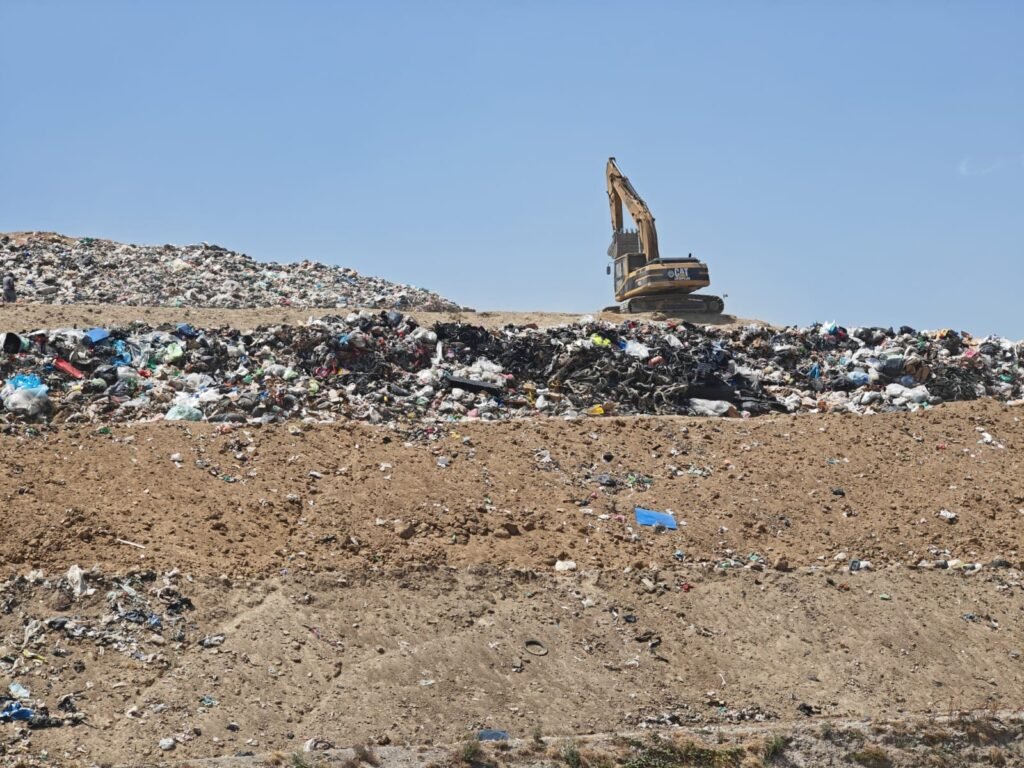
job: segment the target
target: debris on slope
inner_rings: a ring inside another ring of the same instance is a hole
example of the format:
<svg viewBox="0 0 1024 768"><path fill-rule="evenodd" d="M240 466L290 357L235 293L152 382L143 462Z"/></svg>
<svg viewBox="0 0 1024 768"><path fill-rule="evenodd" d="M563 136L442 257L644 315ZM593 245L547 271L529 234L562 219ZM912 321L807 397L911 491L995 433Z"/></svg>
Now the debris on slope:
<svg viewBox="0 0 1024 768"><path fill-rule="evenodd" d="M998 338L975 339L963 333L864 328L849 331L833 324L781 330L758 326L727 330L672 323L581 323L546 329L509 326L496 332L460 323L439 323L428 329L397 311L363 312L247 331L227 328L201 329L186 324L41 331L28 335L4 334L1 397L7 419L43 419L58 423L150 420L155 419L252 423L297 419L329 421L345 418L372 422L486 420L541 415L572 417L618 414L671 414L713 416L754 416L771 412L846 412L913 411L943 402L991 397L1010 402L1021 398L1021 344Z"/></svg>
<svg viewBox="0 0 1024 768"><path fill-rule="evenodd" d="M17 618L18 629L0 636L0 671L11 681L6 692L0 690L0 725L13 724L15 733L4 732L0 755L23 754L31 748L31 731L89 723L88 703L95 699L90 684L79 686L87 663L106 650L121 654L136 664L166 669L174 665L183 649L202 650L205 640L199 640L185 616L195 607L178 589L179 574L173 571L159 576L155 571L137 570L116 578L104 574L95 567L87 572L74 564L62 575L50 577L38 569L0 583L0 614Z"/></svg>
<svg viewBox="0 0 1024 768"><path fill-rule="evenodd" d="M14 274L19 295L25 300L59 304L73 303L240 308L282 306L305 307L369 307L448 311L458 311L460 306L432 292L361 274L352 269L307 261L291 264L265 263L215 245L153 246L124 244L92 238L73 239L47 232L0 236L0 253L4 271Z"/></svg>

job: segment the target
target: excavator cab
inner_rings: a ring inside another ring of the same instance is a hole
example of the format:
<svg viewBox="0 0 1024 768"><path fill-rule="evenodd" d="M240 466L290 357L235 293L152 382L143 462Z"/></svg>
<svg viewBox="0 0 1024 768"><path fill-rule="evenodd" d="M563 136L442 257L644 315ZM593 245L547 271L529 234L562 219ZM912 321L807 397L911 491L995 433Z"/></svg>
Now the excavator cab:
<svg viewBox="0 0 1024 768"><path fill-rule="evenodd" d="M707 265L694 258L662 259L659 252L653 215L627 178L619 172L614 158L609 158L606 174L613 229L612 241L607 252L613 263L607 270L613 277L615 298L623 312L639 312L660 311L679 314L694 313L718 314L724 310L724 301L718 296L696 295L692 293L711 284ZM637 227L634 231L624 227L623 203Z"/></svg>

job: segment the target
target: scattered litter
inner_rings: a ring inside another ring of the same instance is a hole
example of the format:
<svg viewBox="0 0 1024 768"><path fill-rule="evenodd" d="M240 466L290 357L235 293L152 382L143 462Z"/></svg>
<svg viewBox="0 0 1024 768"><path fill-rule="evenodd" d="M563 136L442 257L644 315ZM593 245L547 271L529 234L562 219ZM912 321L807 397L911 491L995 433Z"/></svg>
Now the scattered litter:
<svg viewBox="0 0 1024 768"><path fill-rule="evenodd" d="M537 656L547 656L548 651L544 644L537 640L527 640L524 646L526 651L532 655Z"/></svg>
<svg viewBox="0 0 1024 768"><path fill-rule="evenodd" d="M303 752L324 751L334 749L334 744L327 740L314 737L306 741L303 746Z"/></svg>
<svg viewBox="0 0 1024 768"><path fill-rule="evenodd" d="M8 687L8 689L12 695L20 699L27 699L31 698L30 691L18 682L12 682Z"/></svg>
<svg viewBox="0 0 1024 768"><path fill-rule="evenodd" d="M677 530L677 525L674 517L670 514L650 510L639 507L635 507L635 513L636 521L639 525L659 527L659 526L668 530Z"/></svg>
<svg viewBox="0 0 1024 768"><path fill-rule="evenodd" d="M23 706L20 702L14 701L9 701L0 712L0 721L25 721L29 720L33 717L34 713L30 708Z"/></svg>
<svg viewBox="0 0 1024 768"><path fill-rule="evenodd" d="M507 741L510 737L508 731L499 730L485 729L478 732L477 737L479 741Z"/></svg>

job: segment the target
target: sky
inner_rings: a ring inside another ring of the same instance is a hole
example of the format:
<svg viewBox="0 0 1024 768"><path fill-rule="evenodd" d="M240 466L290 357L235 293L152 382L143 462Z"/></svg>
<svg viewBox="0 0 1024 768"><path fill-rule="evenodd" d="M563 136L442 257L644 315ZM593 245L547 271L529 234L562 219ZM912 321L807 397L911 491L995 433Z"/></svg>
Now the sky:
<svg viewBox="0 0 1024 768"><path fill-rule="evenodd" d="M429 288L476 309L590 312L613 302L606 251L611 232L604 178L605 161L613 154L656 216L662 256L694 254L709 264L713 293L725 295L728 312L778 323L945 327L1024 339L1024 43L1024 2L1002 2L602 2L598 0L461 0L345 2L1 0L0 231L42 230L140 243L215 243L266 261L321 260Z"/></svg>

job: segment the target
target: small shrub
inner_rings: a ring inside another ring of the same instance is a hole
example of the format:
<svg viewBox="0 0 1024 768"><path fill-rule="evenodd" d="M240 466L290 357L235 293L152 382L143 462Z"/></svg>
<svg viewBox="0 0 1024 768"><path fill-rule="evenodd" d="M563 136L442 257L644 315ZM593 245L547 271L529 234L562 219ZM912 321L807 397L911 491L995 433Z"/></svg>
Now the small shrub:
<svg viewBox="0 0 1024 768"><path fill-rule="evenodd" d="M948 757L943 753L932 750L928 752L923 763L921 765L922 768L955 768L951 763Z"/></svg>
<svg viewBox="0 0 1024 768"><path fill-rule="evenodd" d="M882 748L874 745L868 745L855 752L849 754L848 757L851 761L866 768L891 768L892 762L886 751Z"/></svg>
<svg viewBox="0 0 1024 768"><path fill-rule="evenodd" d="M380 765L380 761L373 748L372 745L365 745L361 744L353 747L354 755L355 760L359 763L364 763L367 765L376 767Z"/></svg>
<svg viewBox="0 0 1024 768"><path fill-rule="evenodd" d="M769 739L765 745L763 755L766 762L772 762L781 757L789 743L789 739L781 734L776 734Z"/></svg>
<svg viewBox="0 0 1024 768"><path fill-rule="evenodd" d="M473 765L481 761L483 754L483 748L477 739L467 739L461 746L459 754L462 761L468 765Z"/></svg>
<svg viewBox="0 0 1024 768"><path fill-rule="evenodd" d="M919 735L920 741L927 746L936 746L944 744L952 739L952 735L950 731L939 725L926 727Z"/></svg>
<svg viewBox="0 0 1024 768"><path fill-rule="evenodd" d="M999 741L1002 734L1002 730L998 721L992 718L984 717L975 717L977 718L963 719L960 723L969 741L975 745L984 745Z"/></svg>
<svg viewBox="0 0 1024 768"><path fill-rule="evenodd" d="M571 768L582 768L583 763L581 755L575 743L569 743L563 746L560 755L561 759Z"/></svg>
<svg viewBox="0 0 1024 768"><path fill-rule="evenodd" d="M762 760L754 755L745 754L745 750L740 747L712 748L690 741L674 744L655 738L646 743L636 742L630 744L636 753L622 764L624 768L740 768L740 766L753 764L761 765ZM763 744L758 743L756 749L759 753L763 748Z"/></svg>

